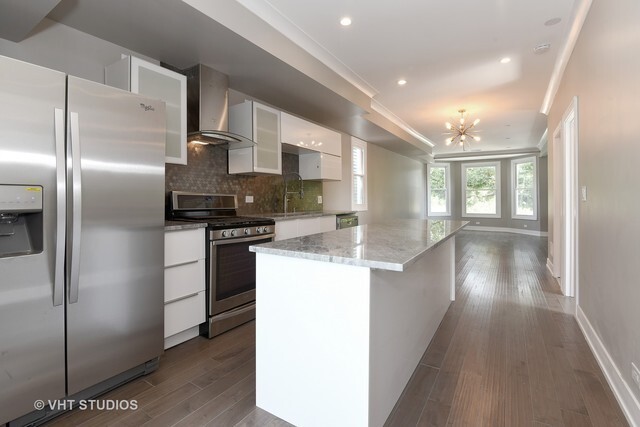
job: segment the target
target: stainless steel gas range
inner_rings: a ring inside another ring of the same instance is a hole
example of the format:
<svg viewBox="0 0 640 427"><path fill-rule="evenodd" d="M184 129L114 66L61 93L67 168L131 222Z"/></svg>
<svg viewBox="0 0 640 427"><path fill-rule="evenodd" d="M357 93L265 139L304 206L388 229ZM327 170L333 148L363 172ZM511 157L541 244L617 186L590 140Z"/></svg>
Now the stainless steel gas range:
<svg viewBox="0 0 640 427"><path fill-rule="evenodd" d="M272 241L274 237L275 220L268 218L241 217L237 215L237 200L236 195L192 193L188 192L172 191L169 198L170 219L176 220L206 222L208 239L206 251L207 257L207 322L201 326L201 334L211 338L255 318L255 293L256 273L255 254L249 251L249 246Z"/></svg>

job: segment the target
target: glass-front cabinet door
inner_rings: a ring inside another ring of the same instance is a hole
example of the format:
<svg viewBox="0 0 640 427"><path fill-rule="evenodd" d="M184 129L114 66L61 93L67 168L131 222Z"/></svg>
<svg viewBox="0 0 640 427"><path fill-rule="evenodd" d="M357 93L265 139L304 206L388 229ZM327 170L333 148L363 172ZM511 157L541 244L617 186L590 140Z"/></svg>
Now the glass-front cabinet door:
<svg viewBox="0 0 640 427"><path fill-rule="evenodd" d="M140 94L165 101L166 105L166 163L187 164L186 115L186 76L177 73L154 64L132 57L131 62L131 91Z"/></svg>
<svg viewBox="0 0 640 427"><path fill-rule="evenodd" d="M231 106L229 110L229 131L253 140L257 144L252 147L236 149L230 144L228 154L228 174L241 174L250 175L271 174L278 175L282 174L280 111L248 99L247 101Z"/></svg>
<svg viewBox="0 0 640 427"><path fill-rule="evenodd" d="M166 105L166 153L165 162L187 165L187 143L186 136L187 132L186 83L186 76L160 66L132 56L126 56L105 68L105 84L152 98L163 100Z"/></svg>
<svg viewBox="0 0 640 427"><path fill-rule="evenodd" d="M254 171L260 173L282 174L281 153L280 128L280 113L278 110L253 102L253 139L257 144L254 148Z"/></svg>

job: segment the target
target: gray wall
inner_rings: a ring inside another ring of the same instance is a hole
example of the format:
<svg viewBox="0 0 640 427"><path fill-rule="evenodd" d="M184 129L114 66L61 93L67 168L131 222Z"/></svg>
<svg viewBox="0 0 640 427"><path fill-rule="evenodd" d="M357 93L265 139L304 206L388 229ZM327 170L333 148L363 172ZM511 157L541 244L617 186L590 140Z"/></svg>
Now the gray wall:
<svg viewBox="0 0 640 427"><path fill-rule="evenodd" d="M368 210L358 213L360 224L364 224L381 222L396 218L426 218L426 165L421 162L397 154L373 144L369 143L367 147L367 164ZM350 137L345 136L342 142L343 170L343 180L339 182L325 182L323 188L325 209L351 209L351 184L350 180L351 172L350 166L351 152L350 148L351 144Z"/></svg>
<svg viewBox="0 0 640 427"><path fill-rule="evenodd" d="M121 58L121 54L131 54L155 63L158 61L131 51L122 47L50 20L45 18L24 41L17 43L0 38L0 54L67 73L79 77L102 83L104 82L104 67L115 62Z"/></svg>
<svg viewBox="0 0 640 427"><path fill-rule="evenodd" d="M519 157L495 160L482 160L450 163L452 201L451 210L452 215L445 218L470 221L471 226L497 227L546 232L548 224L547 219L547 157L538 158L537 172L538 176L538 220L511 219L511 201L512 197L511 184L511 160L531 156L531 155ZM462 187L461 164L483 162L500 161L501 177L501 218L478 218L462 217Z"/></svg>
<svg viewBox="0 0 640 427"><path fill-rule="evenodd" d="M638 114L640 110L640 24L640 3L636 0L594 0L566 70L549 115L548 130L554 131L574 96L578 96L578 150L579 186L588 186L588 200L579 204L578 222L579 244L578 270L579 290L579 304L635 396L640 400L640 392L631 379L631 362L640 368L640 289L637 264L640 253L640 195L638 191L640 147L638 140L640 129Z"/></svg>

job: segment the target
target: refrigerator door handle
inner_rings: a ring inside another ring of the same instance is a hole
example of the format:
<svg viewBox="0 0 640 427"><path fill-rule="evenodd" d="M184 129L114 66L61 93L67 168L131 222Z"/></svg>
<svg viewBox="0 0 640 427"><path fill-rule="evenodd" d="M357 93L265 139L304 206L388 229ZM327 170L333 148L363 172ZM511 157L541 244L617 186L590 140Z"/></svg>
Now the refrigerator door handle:
<svg viewBox="0 0 640 427"><path fill-rule="evenodd" d="M71 155L72 169L72 232L70 256L70 268L69 301L70 304L77 303L79 295L79 278L80 256L81 234L82 206L82 200L80 148L79 123L78 112L70 112Z"/></svg>
<svg viewBox="0 0 640 427"><path fill-rule="evenodd" d="M53 306L59 306L63 303L65 279L64 273L65 251L65 233L66 211L65 151L65 141L64 110L55 107L54 112L55 140L56 162L56 235L54 269L53 296Z"/></svg>

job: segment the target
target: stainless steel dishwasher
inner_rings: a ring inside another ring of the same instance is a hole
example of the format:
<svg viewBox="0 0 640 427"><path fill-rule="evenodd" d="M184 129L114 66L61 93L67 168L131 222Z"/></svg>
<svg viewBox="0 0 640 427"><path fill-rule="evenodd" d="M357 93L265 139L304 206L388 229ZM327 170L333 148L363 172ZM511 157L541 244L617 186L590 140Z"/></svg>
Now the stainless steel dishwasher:
<svg viewBox="0 0 640 427"><path fill-rule="evenodd" d="M340 229L353 227L358 226L358 216L354 213L336 215L336 229Z"/></svg>

